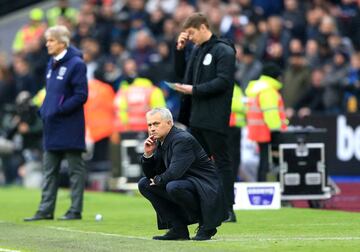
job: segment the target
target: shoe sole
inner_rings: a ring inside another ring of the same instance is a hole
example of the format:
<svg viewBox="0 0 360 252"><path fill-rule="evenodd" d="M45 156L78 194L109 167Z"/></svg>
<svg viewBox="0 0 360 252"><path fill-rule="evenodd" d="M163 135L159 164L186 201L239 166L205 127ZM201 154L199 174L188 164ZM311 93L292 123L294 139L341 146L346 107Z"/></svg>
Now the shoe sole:
<svg viewBox="0 0 360 252"><path fill-rule="evenodd" d="M168 241L172 241L176 240L180 241L185 240L190 240L190 238L185 238L171 239L164 239L152 237L154 238L151 239L155 240Z"/></svg>

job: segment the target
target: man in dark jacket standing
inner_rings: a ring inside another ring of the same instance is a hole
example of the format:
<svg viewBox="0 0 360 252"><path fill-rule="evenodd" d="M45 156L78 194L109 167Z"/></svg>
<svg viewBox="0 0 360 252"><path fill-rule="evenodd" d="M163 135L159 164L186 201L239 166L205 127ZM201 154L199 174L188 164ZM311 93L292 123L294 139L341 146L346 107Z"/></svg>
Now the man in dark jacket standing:
<svg viewBox="0 0 360 252"><path fill-rule="evenodd" d="M237 220L233 210L234 198L234 181L232 173L230 150L227 139L234 81L235 61L235 50L233 45L228 41L217 38L210 30L208 21L204 15L200 13L193 13L185 22L183 26L183 32L179 34L175 55L175 69L180 78L181 76L185 84L175 84L175 89L184 94L182 106L179 116L179 121L190 126L191 132L200 143L211 158L213 158L221 176L225 192L226 202L229 217L227 221L234 222ZM187 63L185 58L186 54L184 49L186 48L187 41L191 41L195 46ZM189 101L191 97L191 104L189 107Z"/></svg>
<svg viewBox="0 0 360 252"><path fill-rule="evenodd" d="M142 158L142 164L143 170L146 176L140 180L138 185L140 191L152 204L157 214L158 224L158 229L170 229L165 235L152 237L156 240L189 240L189 234L187 226L194 223L199 223L199 228L197 233L193 240L209 240L217 231L216 227L220 226L222 221L227 217L227 213L224 207L223 198L223 192L217 171L212 160L208 156L201 146L192 135L185 131L177 128L173 126L173 120L171 112L165 108L155 108L147 113L146 117L148 125L149 137L145 140L144 147L144 154Z"/></svg>
<svg viewBox="0 0 360 252"><path fill-rule="evenodd" d="M65 215L60 218L60 220L68 220L81 219L81 215L83 204L83 196L85 184L85 177L86 173L84 160L82 159L81 154L85 149L85 127L83 106L87 99L88 94L86 72L86 66L82 59L81 53L76 49L70 46L70 33L65 26L54 26L45 31L46 44L49 55L52 56L47 67L46 97L39 111L44 127L43 139L44 151L44 166L45 174L41 202L38 210L34 216L24 220L27 221L32 221L48 219L53 219L55 207L58 185L60 165L63 159L67 160L70 172L71 200L71 206Z"/></svg>

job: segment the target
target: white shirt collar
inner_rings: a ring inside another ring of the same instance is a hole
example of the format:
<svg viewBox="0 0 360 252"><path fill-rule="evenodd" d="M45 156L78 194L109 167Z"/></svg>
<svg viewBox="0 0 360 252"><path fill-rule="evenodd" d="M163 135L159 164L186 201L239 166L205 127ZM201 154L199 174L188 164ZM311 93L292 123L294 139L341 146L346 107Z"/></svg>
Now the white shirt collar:
<svg viewBox="0 0 360 252"><path fill-rule="evenodd" d="M67 53L67 49L64 50L59 54L55 56L54 57L55 60L58 61L62 59L65 55Z"/></svg>

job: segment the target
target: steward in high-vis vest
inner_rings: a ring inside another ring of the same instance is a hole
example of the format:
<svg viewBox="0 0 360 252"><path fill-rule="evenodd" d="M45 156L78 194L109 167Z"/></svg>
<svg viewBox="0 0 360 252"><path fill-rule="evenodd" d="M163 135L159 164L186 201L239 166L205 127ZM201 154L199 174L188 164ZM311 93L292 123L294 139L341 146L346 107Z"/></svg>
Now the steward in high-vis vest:
<svg viewBox="0 0 360 252"><path fill-rule="evenodd" d="M280 66L270 63L264 66L262 74L258 80L252 81L249 84L245 92L248 99L247 106L247 117L248 135L249 139L258 143L260 150L260 161L258 173L258 181L266 181L266 176L269 169L268 159L269 157L269 144L271 141L271 131L287 130L287 121L285 113L283 100L279 91L282 87L281 83L278 79L281 74Z"/></svg>
<svg viewBox="0 0 360 252"><path fill-rule="evenodd" d="M13 43L12 48L14 52L21 52L26 48L24 47L28 47L33 44L33 43L42 39L45 31L47 27L45 22L43 22L44 13L43 13L42 9L38 8L35 8L30 11L29 16L29 22L19 29L16 34Z"/></svg>
<svg viewBox="0 0 360 252"><path fill-rule="evenodd" d="M115 94L110 84L104 82L97 78L89 80L88 85L89 94L88 95L88 99L84 107L85 119L86 131L88 140L95 143L105 138L109 138L114 131L115 114L114 110L113 105Z"/></svg>
<svg viewBox="0 0 360 252"><path fill-rule="evenodd" d="M244 96L242 91L239 85L236 82L234 85L232 101L231 108L230 120L229 125L229 136L228 138L229 142L229 146L231 146L231 152L233 167L234 182L238 181L238 172L241 161L241 128L246 125L246 107L244 103Z"/></svg>
<svg viewBox="0 0 360 252"><path fill-rule="evenodd" d="M131 84L123 83L117 93L115 99L114 103L116 114L115 124L116 126L116 130L120 132L138 132L142 131L146 132L148 128L146 118L146 112L156 107L160 108L166 106L164 95L161 89L153 85L153 84L149 79L145 78L136 78Z"/></svg>

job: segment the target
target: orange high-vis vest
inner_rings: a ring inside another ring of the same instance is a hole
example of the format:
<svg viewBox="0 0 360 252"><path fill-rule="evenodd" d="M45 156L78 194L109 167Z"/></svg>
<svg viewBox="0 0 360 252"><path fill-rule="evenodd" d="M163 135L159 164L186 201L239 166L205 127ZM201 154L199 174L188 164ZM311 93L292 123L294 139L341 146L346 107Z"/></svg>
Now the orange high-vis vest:
<svg viewBox="0 0 360 252"><path fill-rule="evenodd" d="M247 125L248 127L248 138L253 141L261 143L271 142L271 133L269 128L266 124L264 118L264 113L261 109L259 101L259 94L256 97L248 99ZM277 109L278 109L281 121L281 130L287 130L286 118L283 99L278 92L278 105Z"/></svg>
<svg viewBox="0 0 360 252"><path fill-rule="evenodd" d="M113 104L115 93L110 85L95 79L89 81L88 88L89 90L88 99L84 107L86 130L87 128L87 134L92 141L96 142L106 137L109 137L114 131L115 111L114 113Z"/></svg>
<svg viewBox="0 0 360 252"><path fill-rule="evenodd" d="M23 29L23 40L24 44L26 44L30 42L35 39L38 39L42 37L46 29L46 26L42 25L37 26L37 27L26 25Z"/></svg>
<svg viewBox="0 0 360 252"><path fill-rule="evenodd" d="M124 90L121 94L120 99L124 99L126 102L126 118L119 122L117 129L121 132L128 131L147 131L148 127L147 126L146 114L151 108L151 95L154 90L154 87L131 86L131 84L128 89Z"/></svg>

